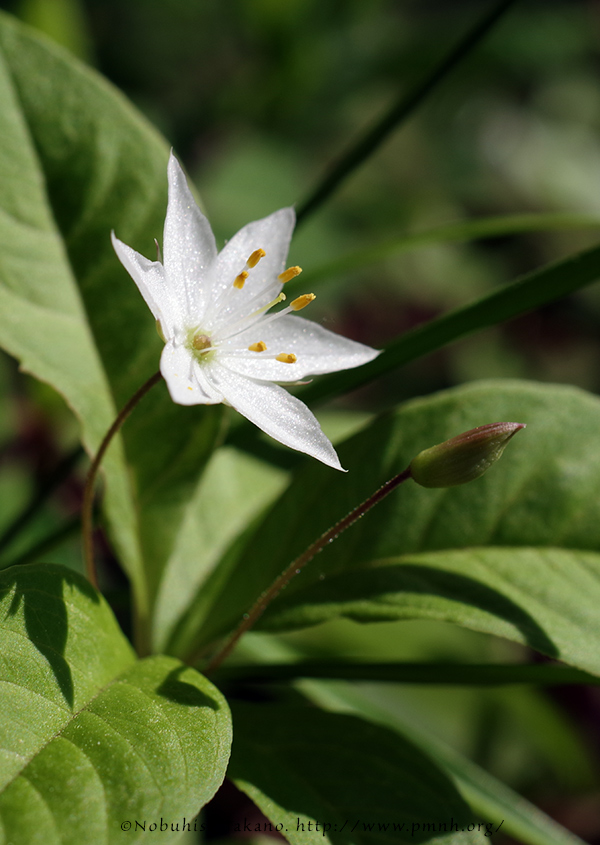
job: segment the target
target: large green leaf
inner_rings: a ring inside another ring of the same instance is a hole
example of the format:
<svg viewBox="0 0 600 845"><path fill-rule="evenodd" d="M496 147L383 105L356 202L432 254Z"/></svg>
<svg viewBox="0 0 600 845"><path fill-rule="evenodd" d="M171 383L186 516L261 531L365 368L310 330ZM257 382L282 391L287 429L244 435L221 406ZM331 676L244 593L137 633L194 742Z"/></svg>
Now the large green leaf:
<svg viewBox="0 0 600 845"><path fill-rule="evenodd" d="M529 425L509 446L501 461L482 478L470 484L445 490L425 490L408 481L322 552L269 607L260 624L271 630L296 627L344 614L364 620L416 617L447 619L524 642L541 651L598 674L600 670L600 625L597 614L600 589L600 452L590 448L600 426L600 401L576 389L516 382L490 382L452 390L427 399L410 402L395 414L386 415L339 447L341 461L350 471L344 477L312 464L303 468L251 539L195 637L207 641L230 628L275 577L320 534L407 464L419 450L479 424L499 420L515 420Z"/></svg>
<svg viewBox="0 0 600 845"><path fill-rule="evenodd" d="M261 514L285 485L286 477L282 471L234 449L222 448L216 450L191 501L174 550L169 559L159 593L154 621L154 641L161 649L178 618L194 603L194 610L210 605L221 581L225 576L224 567L219 567L217 583L211 576L219 560L236 545L238 536L248 530L248 525ZM232 565L236 558L229 553Z"/></svg>
<svg viewBox="0 0 600 845"><path fill-rule="evenodd" d="M321 842L330 843L421 842L460 843L484 841L485 825L473 817L450 781L423 752L400 735L352 716L328 713L311 707L271 705L234 704L233 709L235 737L228 773L238 787L248 794L292 845Z"/></svg>
<svg viewBox="0 0 600 845"><path fill-rule="evenodd" d="M149 256L156 250L152 238L160 236L165 212L167 145L114 88L67 53L0 14L0 175L3 187L0 208L0 344L20 361L25 369L60 391L81 422L83 444L93 453L118 409L157 368L161 345L151 315L133 283L118 262L110 244L110 230ZM119 440L111 447L105 461L107 484L106 509L118 553L134 584L140 616L147 619L167 558L175 542L179 526L199 473L214 444L220 417L219 408L183 408L172 404L162 383L144 401L123 430L127 457L135 472L130 479Z"/></svg>
<svg viewBox="0 0 600 845"><path fill-rule="evenodd" d="M212 796L224 777L231 739L229 710L222 696L205 678L172 658L155 657L137 661L104 600L81 577L62 567L35 565L8 569L0 574L0 649L3 655L0 676L0 841L19 845L64 845L153 841L149 825L163 819L170 825L185 816L190 820ZM178 834L170 831L161 841L176 841ZM146 834L136 823L146 824Z"/></svg>
<svg viewBox="0 0 600 845"><path fill-rule="evenodd" d="M289 598L273 608L269 624L277 629L299 627L341 616L364 622L420 617L447 621L523 643L545 654L600 675L600 619L598 615L600 600L600 554L552 548L476 548L409 555L366 562L364 568L343 572Z"/></svg>

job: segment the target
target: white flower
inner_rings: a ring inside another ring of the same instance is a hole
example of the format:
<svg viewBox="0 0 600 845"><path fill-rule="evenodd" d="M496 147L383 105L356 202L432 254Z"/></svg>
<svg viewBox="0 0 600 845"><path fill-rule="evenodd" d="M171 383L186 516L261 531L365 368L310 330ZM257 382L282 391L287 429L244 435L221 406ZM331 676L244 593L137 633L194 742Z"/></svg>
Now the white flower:
<svg viewBox="0 0 600 845"><path fill-rule="evenodd" d="M129 272L157 321L165 344L159 365L173 401L182 405L227 403L276 440L312 456L333 467L342 469L335 451L308 407L274 382L295 382L307 376L351 368L368 362L379 354L376 350L340 336L293 314L315 298L309 293L273 314L268 311L285 298L281 287L301 271L297 266L283 271L296 216L290 207L243 227L218 254L210 224L193 199L178 161L171 153L168 168L169 193L163 240L163 262L148 260L112 235L113 246L125 269Z"/></svg>

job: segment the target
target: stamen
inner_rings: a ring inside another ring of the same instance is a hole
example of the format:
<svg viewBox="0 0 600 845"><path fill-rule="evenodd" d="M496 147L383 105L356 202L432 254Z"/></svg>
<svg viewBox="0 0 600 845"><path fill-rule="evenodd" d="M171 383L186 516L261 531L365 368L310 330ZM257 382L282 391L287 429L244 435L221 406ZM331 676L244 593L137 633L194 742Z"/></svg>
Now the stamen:
<svg viewBox="0 0 600 845"><path fill-rule="evenodd" d="M201 351L207 349L211 347L211 341L210 337L204 334L198 334L200 335L195 335L192 341L192 347L196 350Z"/></svg>
<svg viewBox="0 0 600 845"><path fill-rule="evenodd" d="M241 290L244 286L245 282L249 275L248 271L244 270L236 277L232 285L237 289Z"/></svg>
<svg viewBox="0 0 600 845"><path fill-rule="evenodd" d="M249 326L249 322L262 313L267 311L282 301L286 299L285 293L281 292L277 297L267 304L248 315L241 318L228 326L228 330L227 334L217 337L218 342L228 340L245 331ZM272 315L266 318L266 321L278 316L282 312L278 312L278 314ZM282 310L284 311L289 310L289 308Z"/></svg>
<svg viewBox="0 0 600 845"><path fill-rule="evenodd" d="M286 296L282 291L278 296L269 303L261 308L258 309L248 316L253 317L259 314L267 311L276 305L280 302L286 300Z"/></svg>
<svg viewBox="0 0 600 845"><path fill-rule="evenodd" d="M267 346L263 341L259 341L250 345L248 348L249 351L258 352L263 352L267 350Z"/></svg>
<svg viewBox="0 0 600 845"><path fill-rule="evenodd" d="M304 294L292 301L290 307L293 311L297 311L301 310L310 304L316 297L316 295L312 293L308 294Z"/></svg>
<svg viewBox="0 0 600 845"><path fill-rule="evenodd" d="M234 280L233 285L236 289L242 290L249 275L248 270L254 268L258 263L266 254L266 253L261 247L252 253L247 260L246 265L246 269L241 272Z"/></svg>
<svg viewBox="0 0 600 845"><path fill-rule="evenodd" d="M278 275L278 279L284 284L288 282L297 276L302 272L302 268L298 266L292 266L284 271Z"/></svg>
<svg viewBox="0 0 600 845"><path fill-rule="evenodd" d="M282 353L276 356L276 360L283 363L290 364L296 363L297 359L296 355L292 353Z"/></svg>
<svg viewBox="0 0 600 845"><path fill-rule="evenodd" d="M266 253L261 247L253 252L247 260L246 265L249 269L254 268L258 263L266 254Z"/></svg>

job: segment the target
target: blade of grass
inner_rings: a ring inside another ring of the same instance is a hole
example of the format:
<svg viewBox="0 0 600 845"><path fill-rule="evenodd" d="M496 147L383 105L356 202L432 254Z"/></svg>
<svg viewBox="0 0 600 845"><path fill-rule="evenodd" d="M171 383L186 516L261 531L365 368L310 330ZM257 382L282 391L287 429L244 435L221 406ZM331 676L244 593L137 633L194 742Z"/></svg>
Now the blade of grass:
<svg viewBox="0 0 600 845"><path fill-rule="evenodd" d="M519 316L583 288L600 278L600 245L584 252L536 270L493 292L407 332L385 347L385 352L373 361L359 368L326 376L304 388L299 395L308 404L332 398L357 388L414 360L468 335Z"/></svg>
<svg viewBox="0 0 600 845"><path fill-rule="evenodd" d="M478 44L516 0L501 0L480 19L432 71L428 76L406 95L402 95L381 118L374 123L340 158L331 168L314 190L297 208L297 225L304 221L319 208L342 183L349 176L362 165L384 140L410 116L436 87Z"/></svg>
<svg viewBox="0 0 600 845"><path fill-rule="evenodd" d="M411 233L355 251L327 262L313 269L305 270L300 281L295 284L304 288L307 282L314 283L382 261L392 256L401 254L434 244L476 241L481 239L535 232L575 229L596 228L600 229L600 217L583 214L547 213L549 214L523 214L488 217L466 221L451 222L420 232ZM292 281L286 287L286 292L294 290Z"/></svg>
<svg viewBox="0 0 600 845"><path fill-rule="evenodd" d="M557 664L465 664L398 662L370 663L353 663L309 660L297 662L220 668L214 675L217 683L257 683L291 681L301 678L315 678L335 680L367 681L438 685L465 685L482 686L514 684L533 684L547 686L566 684L600 684L600 678L569 666Z"/></svg>

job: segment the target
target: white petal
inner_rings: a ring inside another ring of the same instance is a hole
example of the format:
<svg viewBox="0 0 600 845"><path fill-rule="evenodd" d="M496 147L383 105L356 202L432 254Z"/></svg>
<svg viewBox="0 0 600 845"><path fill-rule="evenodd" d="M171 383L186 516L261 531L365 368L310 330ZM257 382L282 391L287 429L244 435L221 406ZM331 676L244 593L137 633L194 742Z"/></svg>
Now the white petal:
<svg viewBox="0 0 600 845"><path fill-rule="evenodd" d="M217 253L215 241L209 222L199 209L190 191L183 172L176 158L171 152L168 168L169 197L164 230L163 245L164 265L168 281L179 298L189 322L194 323L203 311L210 294L205 283L208 269L216 257Z"/></svg>
<svg viewBox="0 0 600 845"><path fill-rule="evenodd" d="M234 355L223 356L222 360L230 368L239 374L258 379L276 381L296 381L307 376L333 372L359 366L372 360L379 355L379 351L330 331L316 323L291 314L261 326L260 322L234 339L235 347L245 349L253 343L264 341L268 351L261 353L248 353L242 357ZM282 363L265 356L291 352L298 360L293 364ZM229 347L223 344L224 351Z"/></svg>
<svg viewBox="0 0 600 845"><path fill-rule="evenodd" d="M212 386L203 375L204 367L199 366L189 349L181 345L175 345L173 341L169 341L165 346L161 355L160 370L166 382L172 399L178 404L184 405L205 404L217 404L223 401L223 395Z"/></svg>
<svg viewBox="0 0 600 845"><path fill-rule="evenodd" d="M119 240L113 232L111 236L114 249L119 259L138 287L143 297L155 318L160 321L163 333L167 337L171 337L174 332L174 327L180 323L181 319L178 301L172 294L166 282L163 265L158 262L152 262Z"/></svg>
<svg viewBox="0 0 600 845"><path fill-rule="evenodd" d="M236 374L218 362L213 360L206 366L205 370L214 387L230 405L269 435L283 444L313 457L334 468L342 470L337 454L312 413L302 402L277 385L254 381Z"/></svg>
<svg viewBox="0 0 600 845"><path fill-rule="evenodd" d="M263 219L251 223L242 228L223 248L211 270L211 284L214 294L211 308L207 313L210 323L209 328L214 330L224 327L234 319L241 317L265 305L278 295L283 285L277 278L284 268L295 221L295 214L293 208L284 208ZM255 267L249 270L249 276L242 290L233 287L233 283L238 274L244 270L247 259L256 249L263 249L266 254Z"/></svg>

